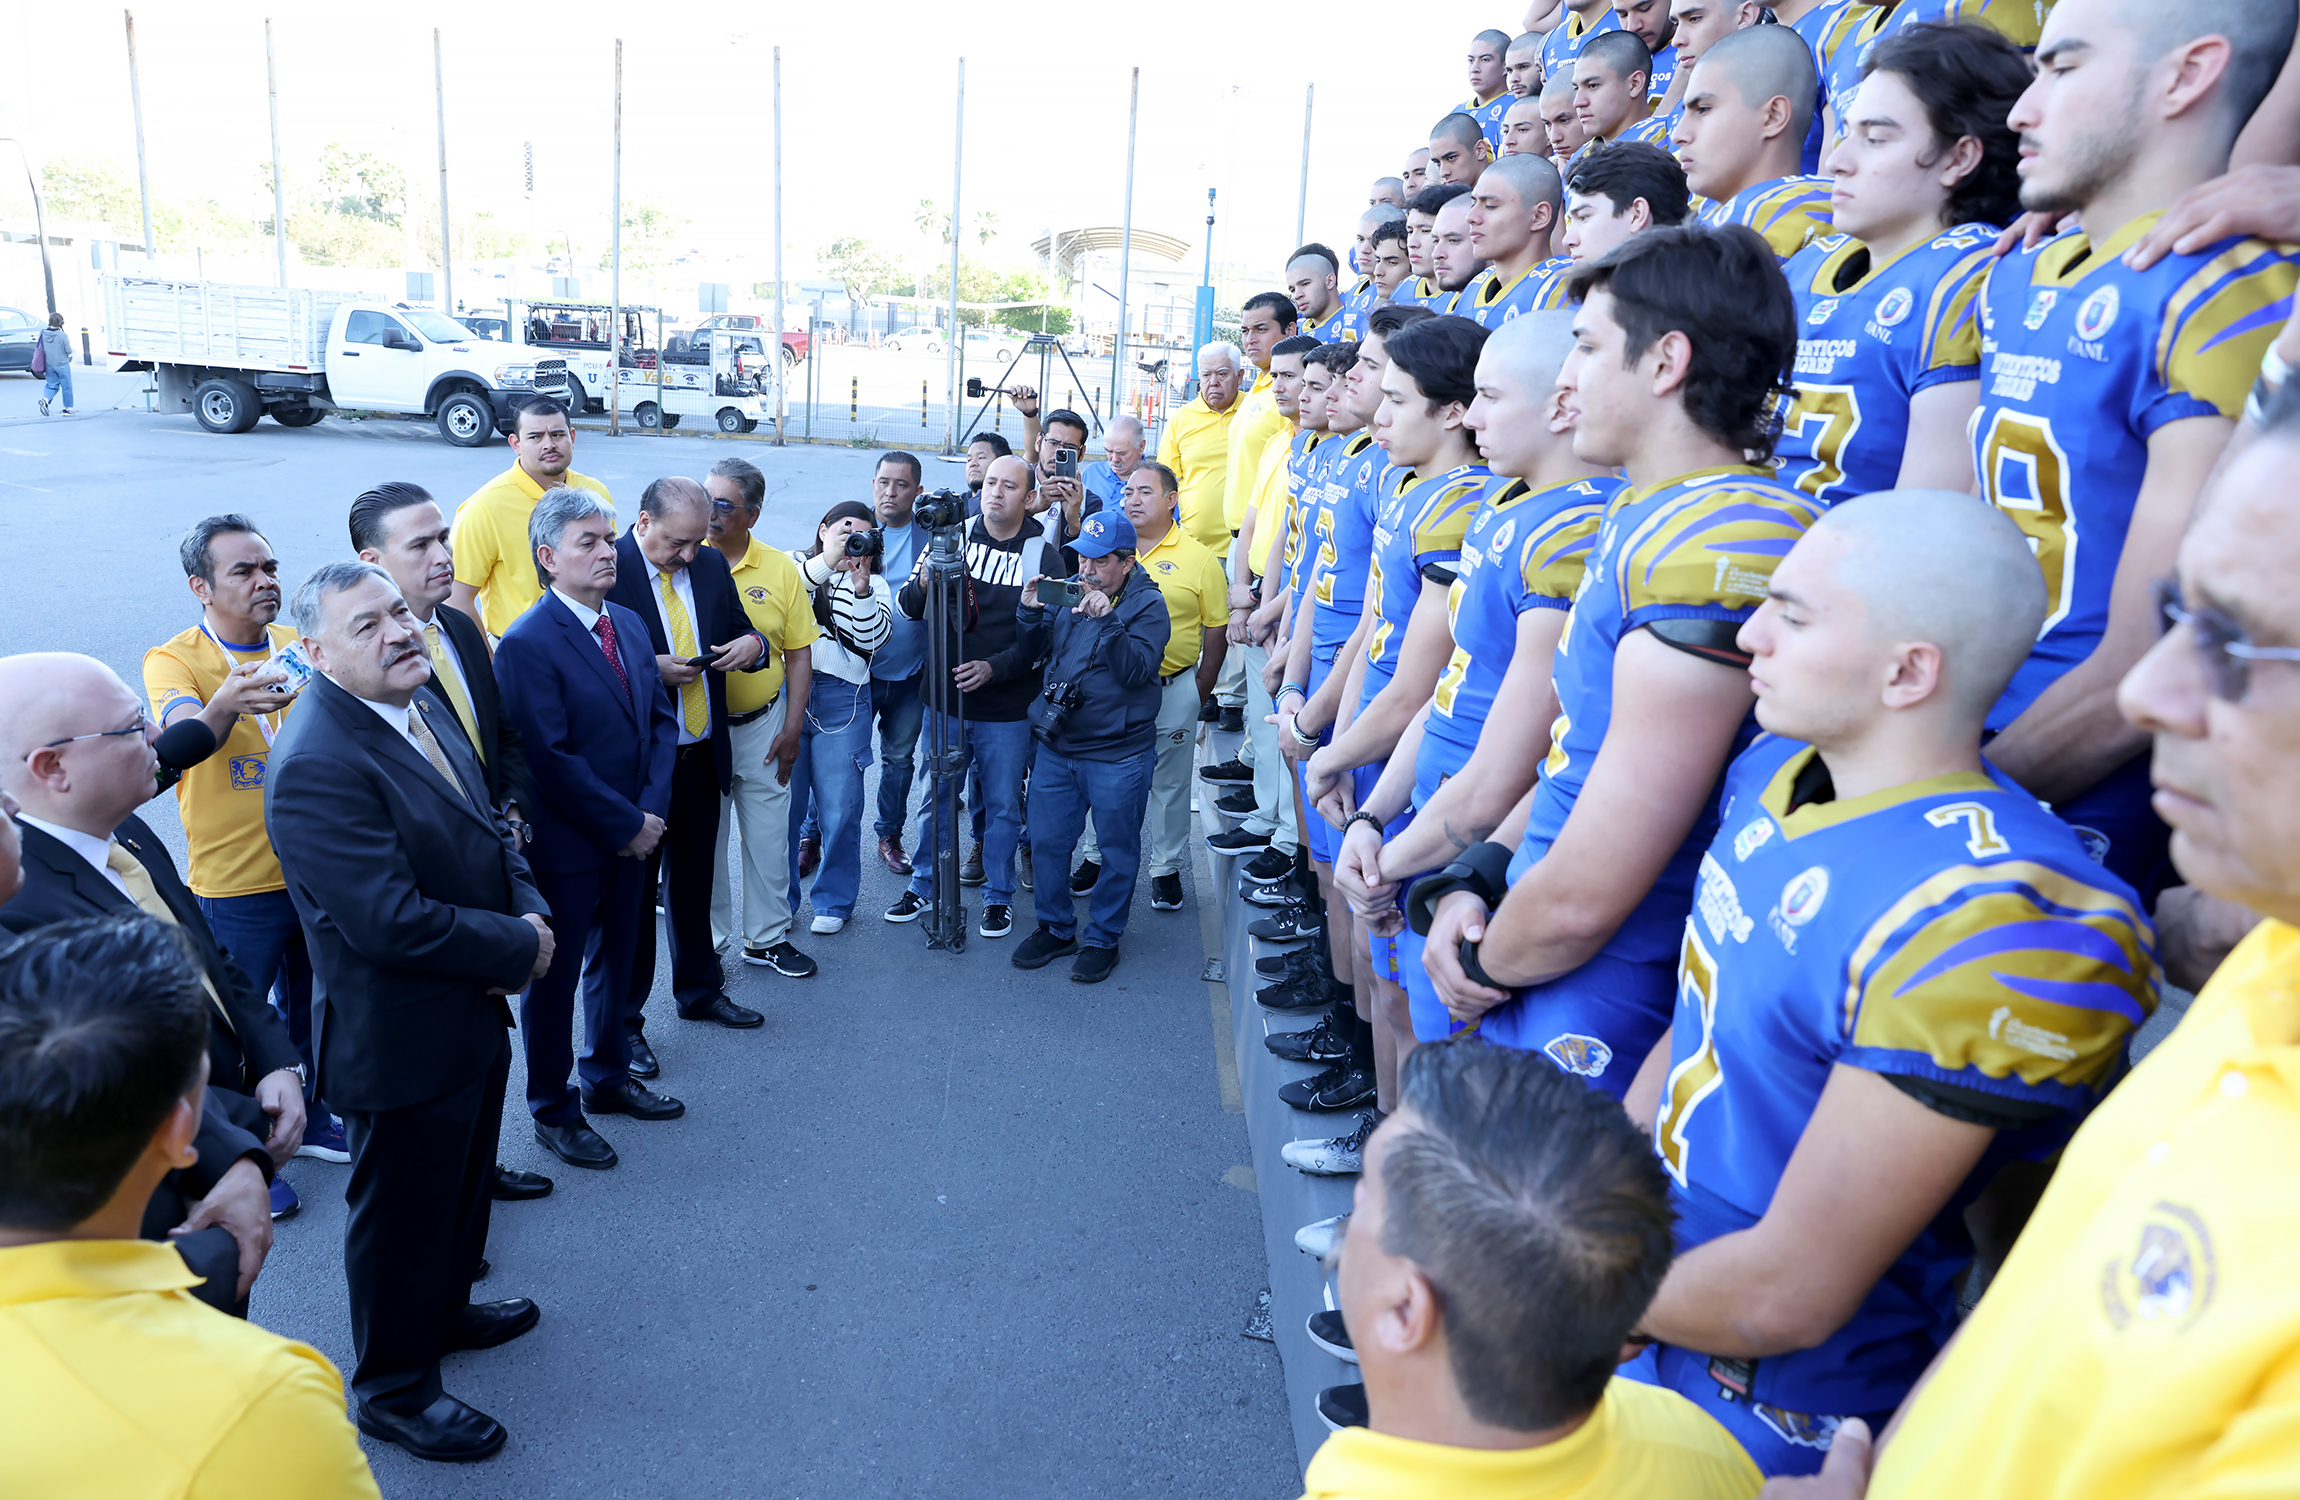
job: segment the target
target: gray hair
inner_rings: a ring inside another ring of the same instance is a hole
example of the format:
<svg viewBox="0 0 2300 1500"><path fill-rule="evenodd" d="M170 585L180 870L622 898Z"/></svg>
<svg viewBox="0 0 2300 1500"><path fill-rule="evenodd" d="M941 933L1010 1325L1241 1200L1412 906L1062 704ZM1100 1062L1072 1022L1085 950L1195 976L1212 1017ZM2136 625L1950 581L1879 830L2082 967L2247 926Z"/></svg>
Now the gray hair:
<svg viewBox="0 0 2300 1500"><path fill-rule="evenodd" d="M545 492L531 513L528 526L531 556L547 545L556 549L567 527L579 521L602 515L614 520L614 507L595 492L581 487L559 486ZM535 565L539 584L545 589L550 588L553 580L537 557Z"/></svg>
<svg viewBox="0 0 2300 1500"><path fill-rule="evenodd" d="M1216 340L1201 347L1196 353L1196 365L1201 371L1208 354L1219 354L1233 370L1242 370L1245 362L1242 352L1235 343L1225 340Z"/></svg>
<svg viewBox="0 0 2300 1500"><path fill-rule="evenodd" d="M380 579L397 594L398 586L387 571L379 565L355 560L343 560L324 564L305 579L295 592L290 607L290 613L299 635L305 637L317 637L323 624L325 600L370 578Z"/></svg>

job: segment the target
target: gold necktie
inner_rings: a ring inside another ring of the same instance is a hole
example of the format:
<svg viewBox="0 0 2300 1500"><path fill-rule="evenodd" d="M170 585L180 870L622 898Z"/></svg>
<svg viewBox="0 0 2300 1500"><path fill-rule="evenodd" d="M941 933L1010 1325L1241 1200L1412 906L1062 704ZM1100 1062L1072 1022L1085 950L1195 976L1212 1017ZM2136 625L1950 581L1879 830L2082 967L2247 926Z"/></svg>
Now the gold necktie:
<svg viewBox="0 0 2300 1500"><path fill-rule="evenodd" d="M146 869L124 845L114 838L109 843L106 861L108 867L119 875L131 898L140 909L171 927L181 926L174 912L159 895ZM236 1032L211 979L202 965L199 977L218 1013L224 1016L226 1028Z"/></svg>
<svg viewBox="0 0 2300 1500"><path fill-rule="evenodd" d="M409 709L411 734L427 760L449 785L460 794L468 797L459 779L454 773L442 749L419 709L411 705Z"/></svg>
<svg viewBox="0 0 2300 1500"><path fill-rule="evenodd" d="M668 570L658 570L658 584L674 655L683 661L699 655L692 619L679 598ZM699 737L708 736L710 726L707 687L699 675L696 680L678 687L682 721L688 733Z"/></svg>
<svg viewBox="0 0 2300 1500"><path fill-rule="evenodd" d="M427 648L440 689L446 695L474 748L484 764L486 758L486 749L479 734L474 708L462 680L448 656L450 649L437 622L423 626Z"/></svg>

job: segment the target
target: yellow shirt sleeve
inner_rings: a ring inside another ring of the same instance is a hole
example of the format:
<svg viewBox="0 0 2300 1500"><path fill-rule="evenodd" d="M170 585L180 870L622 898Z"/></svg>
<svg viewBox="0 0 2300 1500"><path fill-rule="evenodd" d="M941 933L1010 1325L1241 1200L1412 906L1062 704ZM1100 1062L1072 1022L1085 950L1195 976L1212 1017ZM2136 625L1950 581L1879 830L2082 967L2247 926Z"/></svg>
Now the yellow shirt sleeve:
<svg viewBox="0 0 2300 1500"><path fill-rule="evenodd" d="M208 1453L184 1493L188 1500L380 1500L380 1492L346 1413L341 1376L325 1358L305 1345L290 1345L290 1366L273 1386L252 1401Z"/></svg>
<svg viewBox="0 0 2300 1500"><path fill-rule="evenodd" d="M1197 623L1203 628L1226 629L1228 622L1228 584L1219 563L1211 553L1205 553L1201 563L1198 590L1201 608Z"/></svg>
<svg viewBox="0 0 2300 1500"><path fill-rule="evenodd" d="M165 720L170 710L187 703L196 711L204 705L205 700L190 664L167 645L148 650L143 663L146 692L154 719Z"/></svg>
<svg viewBox="0 0 2300 1500"><path fill-rule="evenodd" d="M480 496L474 496L458 509L450 527L450 543L454 566L454 581L480 591L484 590L501 558L500 540Z"/></svg>

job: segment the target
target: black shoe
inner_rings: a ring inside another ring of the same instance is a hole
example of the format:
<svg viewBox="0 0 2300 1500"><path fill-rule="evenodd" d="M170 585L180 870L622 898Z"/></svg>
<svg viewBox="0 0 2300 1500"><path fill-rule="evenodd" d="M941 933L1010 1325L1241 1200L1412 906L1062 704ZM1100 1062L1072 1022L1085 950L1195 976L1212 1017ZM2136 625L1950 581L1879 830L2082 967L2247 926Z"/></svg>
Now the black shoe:
<svg viewBox="0 0 2300 1500"><path fill-rule="evenodd" d="M495 1419L444 1393L420 1413L410 1417L378 1412L362 1406L355 1423L364 1434L400 1446L416 1458L437 1462L467 1462L488 1458L503 1448L508 1433Z"/></svg>
<svg viewBox="0 0 2300 1500"><path fill-rule="evenodd" d="M1359 1361L1348 1333L1342 1312L1337 1309L1323 1309L1310 1315L1305 1326L1312 1342L1335 1357L1353 1364Z"/></svg>
<svg viewBox="0 0 2300 1500"><path fill-rule="evenodd" d="M1251 815L1258 805L1252 790L1240 789L1225 793L1215 801L1216 810L1222 813L1237 816Z"/></svg>
<svg viewBox="0 0 2300 1500"><path fill-rule="evenodd" d="M1259 918L1248 924L1247 931L1250 936L1266 942L1294 942L1313 936L1322 931L1322 918L1307 902L1299 902L1282 908L1270 916Z"/></svg>
<svg viewBox="0 0 2300 1500"><path fill-rule="evenodd" d="M1245 726L1242 706L1226 706L1221 709L1216 728L1221 732L1232 733L1243 733Z"/></svg>
<svg viewBox="0 0 2300 1500"><path fill-rule="evenodd" d="M1002 903L990 903L985 905L977 933L984 938L995 939L1008 936L1012 929L1011 905Z"/></svg>
<svg viewBox="0 0 2300 1500"><path fill-rule="evenodd" d="M1073 870L1069 878L1069 889L1074 896L1090 893L1100 877L1102 865L1094 861L1084 861Z"/></svg>
<svg viewBox="0 0 2300 1500"><path fill-rule="evenodd" d="M491 1272L491 1264L489 1260L483 1257L480 1261L473 1279L475 1283L487 1279Z"/></svg>
<svg viewBox="0 0 2300 1500"><path fill-rule="evenodd" d="M1057 958L1079 953L1079 946L1074 936L1067 938L1056 936L1048 926L1042 923L1016 947L1011 962L1020 969L1039 969Z"/></svg>
<svg viewBox="0 0 2300 1500"><path fill-rule="evenodd" d="M627 1071L634 1078L649 1080L656 1078L660 1072L659 1061L642 1034L634 1033L629 1037Z"/></svg>
<svg viewBox="0 0 2300 1500"><path fill-rule="evenodd" d="M1329 971L1322 955L1310 948L1299 948L1255 959L1255 971L1258 985L1290 983L1304 979L1324 976Z"/></svg>
<svg viewBox="0 0 2300 1500"><path fill-rule="evenodd" d="M1255 1001L1265 1009L1277 1013L1305 1013L1330 1006L1333 1001L1334 982L1326 976L1316 976L1301 981L1263 987L1256 992Z"/></svg>
<svg viewBox="0 0 2300 1500"><path fill-rule="evenodd" d="M1221 712L1221 704L1210 698L1201 703L1197 716L1198 722L1213 723L1217 721Z"/></svg>
<svg viewBox="0 0 2300 1500"><path fill-rule="evenodd" d="M495 1166L489 1194L494 1201L526 1201L546 1197L552 1190L554 1185L551 1179L536 1173L510 1169L499 1163Z"/></svg>
<svg viewBox="0 0 2300 1500"><path fill-rule="evenodd" d="M686 1112L684 1104L675 1098L651 1091L636 1081L627 1078L613 1082L598 1090L580 1089L580 1100L584 1109L591 1114L624 1114L640 1120L655 1121L679 1118Z"/></svg>
<svg viewBox="0 0 2300 1500"><path fill-rule="evenodd" d="M979 841L974 842L962 865L959 877L960 885L966 887L980 887L987 883L983 846Z"/></svg>
<svg viewBox="0 0 2300 1500"><path fill-rule="evenodd" d="M1316 1400L1317 1414L1329 1429L1337 1431L1349 1427L1364 1427L1368 1425L1369 1415L1364 1384L1336 1385L1321 1391Z"/></svg>
<svg viewBox="0 0 2300 1500"><path fill-rule="evenodd" d="M711 1022L730 1029L753 1029L763 1025L764 1018L761 1013L735 1004L724 993L715 993L693 1007L682 1005L677 1008L682 1019Z"/></svg>
<svg viewBox="0 0 2300 1500"><path fill-rule="evenodd" d="M932 907L930 901L906 889L902 895L884 914L886 921L897 923L913 922Z"/></svg>
<svg viewBox="0 0 2300 1500"><path fill-rule="evenodd" d="M619 1159L613 1148L583 1120L568 1125L554 1126L538 1121L535 1126L536 1140L569 1165L588 1169L601 1170L615 1167Z"/></svg>
<svg viewBox="0 0 2300 1500"><path fill-rule="evenodd" d="M1314 1112L1331 1112L1355 1109L1372 1102L1377 1091L1372 1069L1352 1067L1345 1062L1335 1064L1319 1074L1283 1085L1278 1091L1280 1101L1292 1107Z"/></svg>
<svg viewBox="0 0 2300 1500"><path fill-rule="evenodd" d="M1231 856L1257 851L1271 845L1272 835L1268 833L1254 833L1242 827L1208 835L1205 841L1209 849L1216 855Z"/></svg>
<svg viewBox="0 0 2300 1500"><path fill-rule="evenodd" d="M1033 880L1033 858L1029 845L1025 843L1018 847L1015 858L1017 882L1022 890L1029 891L1034 889Z"/></svg>
<svg viewBox="0 0 2300 1500"><path fill-rule="evenodd" d="M1178 872L1153 876L1151 882L1151 906L1158 910L1177 910L1182 907L1184 899L1181 881Z"/></svg>
<svg viewBox="0 0 2300 1500"><path fill-rule="evenodd" d="M1288 875L1265 883L1245 883L1241 890L1241 898L1250 905L1269 910L1279 909L1302 899L1302 894L1292 876Z"/></svg>
<svg viewBox="0 0 2300 1500"><path fill-rule="evenodd" d="M1251 883L1266 883L1288 879L1295 873L1295 857L1273 846L1263 849L1240 868L1241 879Z"/></svg>
<svg viewBox="0 0 2300 1500"><path fill-rule="evenodd" d="M1091 946L1084 946L1079 948L1073 963L1070 977L1075 982L1090 984L1103 982L1115 967L1120 954L1115 947L1106 948Z"/></svg>
<svg viewBox="0 0 2300 1500"><path fill-rule="evenodd" d="M509 1342L535 1327L540 1319L539 1307L532 1299L514 1298L484 1303L467 1303L451 1315L443 1348L447 1352L489 1349Z"/></svg>
<svg viewBox="0 0 2300 1500"><path fill-rule="evenodd" d="M1268 1033L1265 1037L1265 1045L1274 1055L1291 1061L1325 1064L1340 1063L1352 1054L1351 1036L1335 1024L1334 1014L1330 1011L1315 1026L1301 1030Z"/></svg>
<svg viewBox="0 0 2300 1500"><path fill-rule="evenodd" d="M1210 783L1243 783L1250 784L1253 779L1253 768L1236 759L1205 766L1199 770L1200 779Z"/></svg>
<svg viewBox="0 0 2300 1500"><path fill-rule="evenodd" d="M786 940L762 949L745 945L743 952L744 961L749 964L768 967L787 977L800 978L811 977L818 972L818 963Z"/></svg>

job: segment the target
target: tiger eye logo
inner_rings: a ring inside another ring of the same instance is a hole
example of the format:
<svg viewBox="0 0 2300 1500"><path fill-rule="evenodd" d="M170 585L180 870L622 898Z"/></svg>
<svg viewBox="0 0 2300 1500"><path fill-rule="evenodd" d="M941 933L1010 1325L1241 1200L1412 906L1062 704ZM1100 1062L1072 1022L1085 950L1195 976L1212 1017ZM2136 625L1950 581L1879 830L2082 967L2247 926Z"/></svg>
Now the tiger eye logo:
<svg viewBox="0 0 2300 1500"><path fill-rule="evenodd" d="M2201 1216L2184 1205L2159 1200L2143 1218L2130 1253L2104 1262L2099 1274L2099 1296L2111 1327L2120 1334L2136 1324L2163 1324L2178 1333L2203 1315L2213 1301L2218 1283L2214 1242Z"/></svg>

